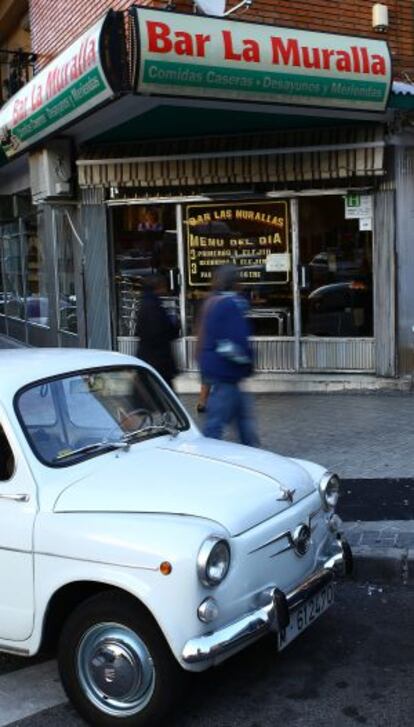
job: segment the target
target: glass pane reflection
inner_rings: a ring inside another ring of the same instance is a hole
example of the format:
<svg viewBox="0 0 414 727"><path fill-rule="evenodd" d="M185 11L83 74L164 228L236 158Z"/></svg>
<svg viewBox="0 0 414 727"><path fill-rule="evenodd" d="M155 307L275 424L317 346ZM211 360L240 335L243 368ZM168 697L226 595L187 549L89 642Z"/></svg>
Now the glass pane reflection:
<svg viewBox="0 0 414 727"><path fill-rule="evenodd" d="M345 219L345 199L341 196L303 198L299 202L299 240L301 265L305 267L306 284L301 290L302 335L309 336L354 337L373 336L372 269L372 231L359 231L359 219Z"/></svg>

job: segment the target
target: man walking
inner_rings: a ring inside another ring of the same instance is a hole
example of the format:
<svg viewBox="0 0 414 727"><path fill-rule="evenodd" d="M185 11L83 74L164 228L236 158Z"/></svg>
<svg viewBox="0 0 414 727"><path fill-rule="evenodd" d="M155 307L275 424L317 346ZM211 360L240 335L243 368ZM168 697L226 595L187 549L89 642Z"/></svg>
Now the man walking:
<svg viewBox="0 0 414 727"><path fill-rule="evenodd" d="M249 341L249 326L246 317L247 303L243 297L238 294L238 271L234 265L224 265L217 269L215 276L216 294L209 304L204 317L200 357L200 365L202 380L207 381L213 386L207 405L206 420L204 431L205 436L222 439L224 427L234 422L238 430L240 441L245 445L258 446L258 440L253 419L249 395L240 388L241 381L252 374L253 366L252 350Z"/></svg>
<svg viewBox="0 0 414 727"><path fill-rule="evenodd" d="M163 306L161 298L166 294L166 281L161 275L155 275L146 280L144 286L144 292L138 315L137 328L140 339L138 350L138 356L151 365L157 370L171 388L174 377L178 372L171 343L177 338L179 331L178 322L172 319Z"/></svg>

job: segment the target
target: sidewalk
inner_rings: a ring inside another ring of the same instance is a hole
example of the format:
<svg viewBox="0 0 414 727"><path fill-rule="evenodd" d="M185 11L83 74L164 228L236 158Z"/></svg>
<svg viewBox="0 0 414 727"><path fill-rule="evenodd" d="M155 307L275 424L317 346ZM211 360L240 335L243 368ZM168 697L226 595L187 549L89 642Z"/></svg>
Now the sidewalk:
<svg viewBox="0 0 414 727"><path fill-rule="evenodd" d="M414 477L414 394L407 392L378 392L369 394L356 393L334 394L258 394L254 398L262 447L287 456L313 460L337 472L341 478L391 478ZM196 421L202 426L203 418L195 412L196 396L182 394L181 398Z"/></svg>
<svg viewBox="0 0 414 727"><path fill-rule="evenodd" d="M0 334L0 349L17 348L22 348L26 347L25 344L5 336L5 335Z"/></svg>

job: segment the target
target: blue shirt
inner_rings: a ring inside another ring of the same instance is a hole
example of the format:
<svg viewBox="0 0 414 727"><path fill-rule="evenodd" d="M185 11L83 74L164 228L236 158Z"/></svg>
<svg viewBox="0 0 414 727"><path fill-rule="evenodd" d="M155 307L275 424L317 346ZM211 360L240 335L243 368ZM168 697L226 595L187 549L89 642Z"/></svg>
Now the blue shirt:
<svg viewBox="0 0 414 727"><path fill-rule="evenodd" d="M212 383L217 382L236 383L252 373L253 356L249 340L250 330L249 322L246 318L247 302L240 296L235 293L226 292L214 296L209 303L202 323L200 359L200 366L202 378Z"/></svg>

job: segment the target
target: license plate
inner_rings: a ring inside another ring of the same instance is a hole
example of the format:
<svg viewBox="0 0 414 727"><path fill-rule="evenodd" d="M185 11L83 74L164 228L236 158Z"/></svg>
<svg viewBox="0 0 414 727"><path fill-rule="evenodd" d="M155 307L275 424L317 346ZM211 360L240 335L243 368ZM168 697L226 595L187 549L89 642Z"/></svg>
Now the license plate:
<svg viewBox="0 0 414 727"><path fill-rule="evenodd" d="M282 650L310 625L324 612L331 606L334 601L334 588L332 583L323 588L310 598L298 608L290 614L290 622L287 628L282 630L278 634L278 649Z"/></svg>

